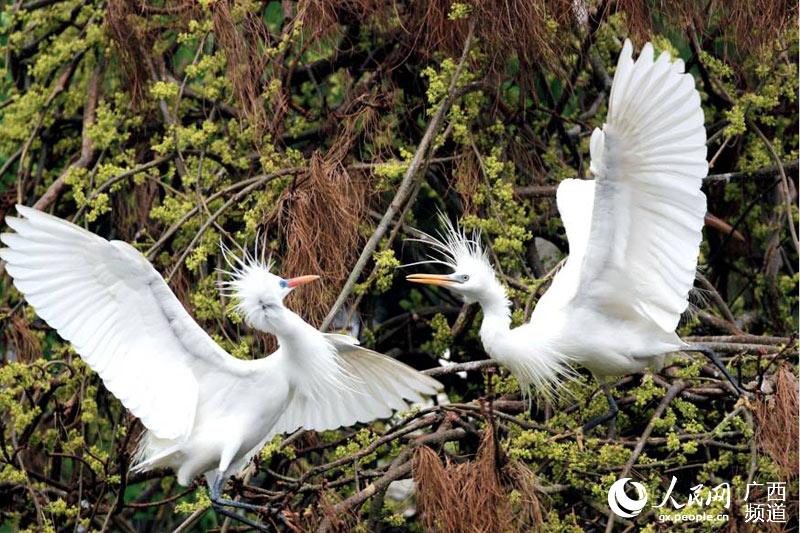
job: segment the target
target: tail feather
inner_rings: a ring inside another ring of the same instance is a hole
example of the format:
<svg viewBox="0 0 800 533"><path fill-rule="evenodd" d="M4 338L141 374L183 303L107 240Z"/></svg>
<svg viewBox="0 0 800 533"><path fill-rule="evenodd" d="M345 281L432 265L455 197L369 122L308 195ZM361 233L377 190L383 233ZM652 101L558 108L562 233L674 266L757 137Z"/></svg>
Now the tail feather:
<svg viewBox="0 0 800 533"><path fill-rule="evenodd" d="M135 473L148 471L159 468L174 467L176 462L176 455L182 453L178 444L173 440L157 438L151 431L145 431L140 438L133 456L133 463L130 470Z"/></svg>

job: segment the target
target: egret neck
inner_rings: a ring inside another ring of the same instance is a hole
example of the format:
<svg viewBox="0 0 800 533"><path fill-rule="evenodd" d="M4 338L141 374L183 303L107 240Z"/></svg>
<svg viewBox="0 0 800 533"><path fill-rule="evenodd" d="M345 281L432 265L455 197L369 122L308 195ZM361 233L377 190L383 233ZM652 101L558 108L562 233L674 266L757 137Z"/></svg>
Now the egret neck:
<svg viewBox="0 0 800 533"><path fill-rule="evenodd" d="M509 334L511 325L510 310L510 302L503 287L493 274L486 286L477 296L476 300L481 307L484 315L480 330L481 341L491 356L502 361L502 353L497 353L496 346Z"/></svg>
<svg viewBox="0 0 800 533"><path fill-rule="evenodd" d="M295 357L287 357L285 361L288 381L293 387L304 391L312 397L319 391L324 391L327 386L334 385L352 388L351 378L339 363L335 349L321 332L306 322L298 315L287 308L282 308L278 316L272 320L276 326L274 330L267 333L274 333L283 353L291 353L300 355Z"/></svg>

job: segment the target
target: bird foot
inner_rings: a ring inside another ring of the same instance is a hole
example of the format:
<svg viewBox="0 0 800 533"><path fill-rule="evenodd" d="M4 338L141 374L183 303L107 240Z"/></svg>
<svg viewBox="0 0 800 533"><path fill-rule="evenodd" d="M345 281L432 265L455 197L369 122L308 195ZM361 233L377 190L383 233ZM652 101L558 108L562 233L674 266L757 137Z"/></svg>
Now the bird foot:
<svg viewBox="0 0 800 533"><path fill-rule="evenodd" d="M224 475L220 472L215 479L210 488L210 497L214 510L219 514L238 521L251 527L259 531L263 531L267 532L272 530L262 523L252 520L244 515L228 509L230 507L258 513L260 515L270 515L278 517L283 522L283 517L279 508L274 508L246 503L233 500L222 497L222 489L226 480Z"/></svg>
<svg viewBox="0 0 800 533"><path fill-rule="evenodd" d="M262 523L250 519L243 515L224 507L230 503L241 503L239 502L234 502L230 500L219 500L211 503L214 511L220 515L227 517L242 523L258 531L267 532L273 531Z"/></svg>
<svg viewBox="0 0 800 533"><path fill-rule="evenodd" d="M692 344L685 350L701 353L713 363L730 383L736 393L740 397L747 396L748 392L744 390L738 382L730 374L725 366L714 351L706 346L699 344Z"/></svg>

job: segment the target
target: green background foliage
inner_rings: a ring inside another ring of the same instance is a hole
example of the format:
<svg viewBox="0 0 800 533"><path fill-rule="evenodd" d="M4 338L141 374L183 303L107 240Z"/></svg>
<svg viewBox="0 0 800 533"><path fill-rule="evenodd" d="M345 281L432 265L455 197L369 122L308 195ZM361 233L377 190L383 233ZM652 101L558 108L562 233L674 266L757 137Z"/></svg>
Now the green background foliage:
<svg viewBox="0 0 800 533"><path fill-rule="evenodd" d="M379 494L351 506L347 501L411 455L416 444L406 437L375 443L383 435L419 422L423 434L447 427L454 438L430 445L453 465L471 464L486 430L498 438L498 465L526 469L533 496L505 483L510 509L539 506L535 520L514 520L549 531L578 531L606 527L606 489L633 459L632 475L660 496L676 474L682 495L697 483L730 482L735 490L728 524L692 525L698 529L747 530L744 489L749 482L788 481L791 523L797 500L796 346L797 316L797 149L798 41L795 12L784 2L645 2L497 1L487 2L253 1L26 0L6 3L0 16L0 214L11 213L15 203L38 206L109 238L127 240L149 257L199 323L236 358L264 357L275 341L247 329L218 290L221 240L248 247L257 239L269 250L281 275L320 274L324 283L291 296L290 305L317 326L323 321L392 200L410 176L411 189L359 275L334 328L357 322L362 342L420 368L486 358L476 334L481 314L445 293L408 286L397 266L423 259L426 251L410 240L418 230L436 232L438 211L481 233L515 306L514 323L524 322L568 247L554 201L555 187L564 178L588 177L589 135L604 122L610 80L625 36L683 58L697 81L705 112L711 177L704 184L710 210L701 252L700 296L679 333L714 345L749 389L762 391L753 402L736 401L714 371L695 358L679 357L662 373L623 377L613 386L622 408L613 433L602 427L582 436L580 423L605 411L605 398L585 372L559 406L537 401L529 411L506 372L444 377L451 407L432 406L364 427L276 440L261 452L257 468L230 494L283 509L277 529L313 530L328 524L346 530L422 531L423 523L408 505ZM140 427L73 351L36 316L4 276L0 280L2 334L0 379L0 531L172 530L190 517L195 530L221 527L200 481L183 490L168 471L126 476ZM666 529L645 512L633 526L650 531ZM434 136L418 167L413 163L426 130ZM665 391L679 382L685 385L674 400L662 405ZM652 431L638 454L633 450L650 422Z"/></svg>

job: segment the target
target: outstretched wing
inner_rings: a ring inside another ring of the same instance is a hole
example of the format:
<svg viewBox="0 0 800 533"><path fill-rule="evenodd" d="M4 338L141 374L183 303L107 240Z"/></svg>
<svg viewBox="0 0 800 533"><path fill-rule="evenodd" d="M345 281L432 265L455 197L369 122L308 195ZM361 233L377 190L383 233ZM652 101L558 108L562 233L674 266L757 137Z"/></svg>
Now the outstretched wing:
<svg viewBox="0 0 800 533"><path fill-rule="evenodd" d="M326 338L337 352L339 365L348 379L338 386L333 382L323 391L315 391L314 397L297 392L271 434L294 431L300 427L321 431L389 417L394 410L399 411L406 409L409 402L421 402L424 395L434 395L443 387L439 382L390 357L359 346L357 340L349 336L334 334L325 334Z"/></svg>
<svg viewBox="0 0 800 533"><path fill-rule="evenodd" d="M142 254L124 242L106 240L66 221L24 206L16 206L22 218L7 217L6 222L17 233L3 233L0 238L7 247L0 250L0 257L7 262L6 268L17 288L40 316L64 338L70 342L90 367L100 375L106 387L157 437L167 439L182 438L192 429L200 385L204 377L232 375L247 371L242 364L220 348L188 314L162 278Z"/></svg>
<svg viewBox="0 0 800 533"><path fill-rule="evenodd" d="M607 124L593 132L590 148L592 160L591 167L596 177L589 233L580 267L576 295L583 304L596 306L606 313L624 317L646 317L665 331L673 332L688 303L688 295L694 280L706 204L701 185L707 171L704 117L693 77L685 72L681 59L672 62L665 52L654 62L652 45L645 45L637 61L633 62L631 42L626 41L619 59L611 91Z"/></svg>
<svg viewBox="0 0 800 533"><path fill-rule="evenodd" d="M569 245L569 254L565 263L557 272L548 289L539 300L531 317L531 322L547 321L553 312L562 308L571 302L576 295L582 266L589 238L594 200L595 180L566 179L559 184L556 196L557 205L566 233Z"/></svg>
<svg viewBox="0 0 800 533"><path fill-rule="evenodd" d="M532 321L572 302L594 307L604 314L626 318L646 318L667 332L673 332L688 303L688 294L693 284L706 205L705 196L700 189L707 170L703 114L693 78L684 72L682 60L672 62L665 52L654 62L652 46L648 43L635 63L632 59L632 45L626 40L619 60L611 92L607 122L602 129L593 131L590 147L594 180L565 180L558 186L557 201L569 242L570 256L536 307Z"/></svg>
<svg viewBox="0 0 800 533"><path fill-rule="evenodd" d="M304 390L294 390L285 409L266 437L230 466L230 472L240 471L275 435L293 432L298 429L322 431L349 426L359 422L365 423L391 416L392 412L406 409L409 402L421 402L424 395L434 395L443 387L439 382L390 357L359 346L357 339L349 336L336 334L323 334L334 352L333 367L311 377ZM281 357L280 349L271 357ZM336 376L324 375L328 372L339 374Z"/></svg>

